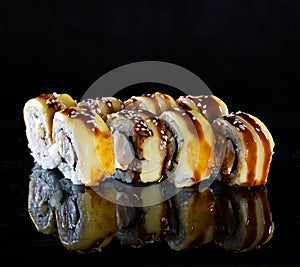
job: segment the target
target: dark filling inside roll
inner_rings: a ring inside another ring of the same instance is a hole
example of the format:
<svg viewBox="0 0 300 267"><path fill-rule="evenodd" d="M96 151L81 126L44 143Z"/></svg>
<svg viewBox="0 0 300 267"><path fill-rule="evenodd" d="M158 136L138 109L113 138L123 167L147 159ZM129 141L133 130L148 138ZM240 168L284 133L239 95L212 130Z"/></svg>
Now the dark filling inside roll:
<svg viewBox="0 0 300 267"><path fill-rule="evenodd" d="M141 169L141 165L140 160L144 160L143 153L141 146L144 141L145 137L138 135L140 134L130 135L126 135L126 133L121 133L126 139L128 143L131 147L135 157L130 163L127 169L125 170L118 169L121 176L121 180L126 181L135 182L135 183L140 181L139 176L142 170Z"/></svg>
<svg viewBox="0 0 300 267"><path fill-rule="evenodd" d="M190 106L185 103L180 101L179 103L179 107L183 110L187 111L192 110Z"/></svg>
<svg viewBox="0 0 300 267"><path fill-rule="evenodd" d="M224 158L222 163L220 171L225 176L230 176L228 175L233 174L236 172L238 164L237 147L233 142L231 139L227 139L226 142Z"/></svg>
<svg viewBox="0 0 300 267"><path fill-rule="evenodd" d="M164 128L167 135L167 151L166 156L164 162L164 172L167 171L172 171L176 164L177 165L178 164L177 159L178 148L177 137L176 133L170 128L165 125L164 124Z"/></svg>
<svg viewBox="0 0 300 267"><path fill-rule="evenodd" d="M145 160L143 153L143 144L145 140L153 135L152 131L148 127L145 121L139 116L138 112L134 112L131 110L122 110L118 116L114 117L112 120L108 119L108 125L112 132L114 140L114 146L116 161L116 166L117 170L121 170L120 175L121 173L121 180L128 182L139 182L139 176L142 171L142 160Z"/></svg>

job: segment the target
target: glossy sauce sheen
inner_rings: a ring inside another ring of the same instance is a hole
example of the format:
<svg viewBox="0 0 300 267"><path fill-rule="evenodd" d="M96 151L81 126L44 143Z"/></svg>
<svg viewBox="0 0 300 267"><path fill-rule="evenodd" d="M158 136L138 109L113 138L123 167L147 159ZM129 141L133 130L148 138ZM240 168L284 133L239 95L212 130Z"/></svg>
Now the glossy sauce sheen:
<svg viewBox="0 0 300 267"><path fill-rule="evenodd" d="M42 94L37 97L38 100L43 101L47 104L49 108L52 108L56 110L60 109L61 105L60 101L58 100L57 96L56 96L53 94Z"/></svg>
<svg viewBox="0 0 300 267"><path fill-rule="evenodd" d="M156 115L160 113L160 107L158 102L154 95L153 95L148 94L143 96L137 97L132 97L127 101L125 102L125 106L130 107L131 105L137 108L140 108L145 109L150 111L154 114Z"/></svg>
<svg viewBox="0 0 300 267"><path fill-rule="evenodd" d="M239 116L250 124L255 131L259 137L263 146L264 153L264 157L262 169L262 180L266 179L269 171L271 161L270 160L272 155L272 151L270 146L270 142L259 124L252 118L248 115L242 112L239 112L238 115Z"/></svg>
<svg viewBox="0 0 300 267"><path fill-rule="evenodd" d="M206 96L202 97L200 97L186 96L186 98L194 102L196 109L194 109L198 111L205 116L208 120L210 122L211 122L215 119L221 116L222 114L219 103L215 100L213 96L209 95ZM185 104L184 101L181 103Z"/></svg>
<svg viewBox="0 0 300 267"><path fill-rule="evenodd" d="M238 116L234 115L236 114L232 114L228 116L224 116L223 119L233 126L240 132L243 134L243 140L245 147L246 151L244 152L246 153L245 158L245 163L247 166L247 182L251 184L255 183L256 172L257 152L257 145L253 137L251 132L247 129L243 123L238 120ZM239 162L239 164L244 164L241 162Z"/></svg>
<svg viewBox="0 0 300 267"><path fill-rule="evenodd" d="M160 93L155 93L153 94L143 94L142 96L136 97L134 96L129 99L125 102L125 106L130 107L130 105L132 105L137 108L142 108L150 111L155 115L159 115L164 111L176 106L176 103L174 99L170 96L166 94Z"/></svg>
<svg viewBox="0 0 300 267"><path fill-rule="evenodd" d="M68 115L69 117L75 119L73 118L79 119L83 122L90 131L94 133L95 131L95 123L91 123L88 121L93 120L93 121L95 120L94 116L95 116L92 111L88 109L84 109L84 112L80 112L76 107L72 107L62 110L62 113Z"/></svg>
<svg viewBox="0 0 300 267"><path fill-rule="evenodd" d="M196 166L192 166L190 167L195 167L194 174L192 178L194 182L200 181L208 170L208 164L207 160L212 158L211 157L212 149L211 147L204 137L205 135L202 127L198 120L195 119L191 113L187 112L186 111L187 116L192 123L187 123L188 126L190 126L189 131L194 134L194 136L199 142L199 146L200 147L196 148L191 147L191 149L199 149L199 155L198 153L199 158L198 158Z"/></svg>
<svg viewBox="0 0 300 267"><path fill-rule="evenodd" d="M161 145L161 150L165 149L167 146L167 136L166 129L164 128L162 123L158 117L152 113L146 110L140 110L138 109L137 111L139 115L147 126L152 133L152 135L158 135ZM150 129L152 127L149 125L152 125L156 128L155 133L152 132L154 131Z"/></svg>
<svg viewBox="0 0 300 267"><path fill-rule="evenodd" d="M112 164L114 161L113 143L112 136L109 130L105 131L102 131L97 127L95 119L95 115L92 110L88 108L84 109L80 109L72 107L71 108L67 108L62 111L62 113L73 119L78 119L82 121L86 127L94 137L96 155L101 164L101 168L102 176L108 175L115 171L115 170ZM101 179L98 168L90 168L90 181L85 185L87 186L94 185L98 184Z"/></svg>

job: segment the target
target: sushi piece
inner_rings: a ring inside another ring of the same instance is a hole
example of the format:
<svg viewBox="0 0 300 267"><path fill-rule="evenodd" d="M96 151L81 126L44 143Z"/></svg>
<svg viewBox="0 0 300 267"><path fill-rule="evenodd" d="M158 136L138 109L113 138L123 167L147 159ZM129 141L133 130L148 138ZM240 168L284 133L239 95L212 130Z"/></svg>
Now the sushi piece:
<svg viewBox="0 0 300 267"><path fill-rule="evenodd" d="M214 120L220 117L228 115L229 111L227 106L225 102L218 97L214 95L208 95L200 95L196 96L188 95L181 96L175 100L179 107L184 110L194 110L200 113L207 119L209 123L213 124ZM215 146L214 150L215 158L215 165L214 172L211 176L212 179L216 178L219 174L219 170L223 162L225 150L226 145L224 139L224 135L219 131L214 131L215 137Z"/></svg>
<svg viewBox="0 0 300 267"><path fill-rule="evenodd" d="M58 153L57 148L52 136L52 130L53 118L55 113L66 108L73 107L77 105L75 100L69 94L61 94L54 93L50 94L42 94L34 98L28 100L25 104L23 110L23 115L26 129L25 130L29 148L32 156L37 163L45 169L55 169L61 162L61 158Z"/></svg>
<svg viewBox="0 0 300 267"><path fill-rule="evenodd" d="M225 184L233 186L253 186L266 184L272 159L274 147L275 144L272 135L264 123L259 119L251 114L238 111L240 112L232 112L228 115L216 119L213 126L215 132L224 137L225 146L224 157L220 170L220 178Z"/></svg>
<svg viewBox="0 0 300 267"><path fill-rule="evenodd" d="M167 130L167 145L166 168L167 178L174 182L176 187L186 187L200 182L204 180L209 179L215 168L214 148L215 144L215 136L211 125L205 117L199 112L192 110L183 111L181 108L174 108L164 112L158 117Z"/></svg>
<svg viewBox="0 0 300 267"><path fill-rule="evenodd" d="M122 179L128 182L135 182L139 181L145 183L158 181L162 176L166 151L166 141L167 137L163 128L157 116L147 110L130 108L130 110L126 108L118 112L113 113L109 116L106 122L112 134L114 142L115 166L116 169L125 172Z"/></svg>
<svg viewBox="0 0 300 267"><path fill-rule="evenodd" d="M71 107L55 113L53 120L53 139L57 146L60 155L62 159L61 163L58 167L65 177L71 179L74 184L83 184L87 186L97 185L101 180L115 171L115 160L113 140L112 135L108 127L104 121L99 115L95 113L93 109L76 107Z"/></svg>
<svg viewBox="0 0 300 267"><path fill-rule="evenodd" d="M74 185L69 179L65 179L60 180L62 191L61 197L56 200L55 212L57 223L57 227L58 235L63 246L69 250L73 251L84 252L100 251L111 242L115 235L116 219L115 204L102 197L91 188L80 185Z"/></svg>
<svg viewBox="0 0 300 267"><path fill-rule="evenodd" d="M216 201L216 233L214 242L219 246L229 251L242 252L250 251L258 248L270 241L273 236L274 229L275 229L267 193L267 189L265 185L250 188L240 187L231 187L219 182L214 184L214 193Z"/></svg>

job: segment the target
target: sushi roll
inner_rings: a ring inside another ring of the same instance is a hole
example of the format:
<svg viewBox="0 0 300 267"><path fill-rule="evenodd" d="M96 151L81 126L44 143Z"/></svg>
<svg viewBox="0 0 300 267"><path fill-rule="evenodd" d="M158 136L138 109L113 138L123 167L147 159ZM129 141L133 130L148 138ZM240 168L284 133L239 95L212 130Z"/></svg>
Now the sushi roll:
<svg viewBox="0 0 300 267"><path fill-rule="evenodd" d="M200 182L204 180L209 179L215 168L215 162L214 153L215 139L212 127L206 118L199 112L192 110L185 111L179 108L174 108L164 112L158 117L167 130L167 145L166 168L167 177L174 183L177 188L186 187Z"/></svg>
<svg viewBox="0 0 300 267"><path fill-rule="evenodd" d="M53 120L53 139L57 145L58 151L62 159L61 163L58 167L65 177L71 179L74 184L83 184L87 186L96 185L108 175L112 174L115 170L115 159L112 134L104 121L93 109L77 107L71 107L55 113Z"/></svg>
<svg viewBox="0 0 300 267"><path fill-rule="evenodd" d="M42 94L34 98L28 100L25 104L23 110L23 115L26 129L25 130L29 148L32 156L37 163L45 169L55 169L61 162L61 158L58 153L57 148L52 136L52 132L53 118L55 113L69 107L74 107L77 105L75 100L69 94L61 94L54 93L50 94Z"/></svg>
<svg viewBox="0 0 300 267"><path fill-rule="evenodd" d="M224 101L223 101L218 97L214 95L208 95L200 95L196 96L188 95L181 96L175 100L179 107L184 110L192 110L196 111L200 113L207 119L210 124L213 124L214 120L220 117L228 115L229 111L227 106ZM215 136L215 146L214 150L215 158L215 168L211 178L213 179L217 177L219 172L220 167L224 158L225 148L224 135L220 131L214 132Z"/></svg>
<svg viewBox="0 0 300 267"><path fill-rule="evenodd" d="M259 119L251 114L239 111L240 112L232 112L228 115L223 116L215 120L213 127L216 133L221 133L218 135L224 137L225 146L223 162L220 168L220 178L225 184L233 186L253 186L266 184L274 150L274 141L270 132L264 123Z"/></svg>
<svg viewBox="0 0 300 267"><path fill-rule="evenodd" d="M110 114L106 122L112 134L114 143L115 164L115 168L123 172L123 177L122 179L128 182L140 182L145 183L158 181L162 177L165 157L166 153L166 141L167 137L165 133L164 129L157 116L146 110L133 108L128 110L126 108L115 113Z"/></svg>

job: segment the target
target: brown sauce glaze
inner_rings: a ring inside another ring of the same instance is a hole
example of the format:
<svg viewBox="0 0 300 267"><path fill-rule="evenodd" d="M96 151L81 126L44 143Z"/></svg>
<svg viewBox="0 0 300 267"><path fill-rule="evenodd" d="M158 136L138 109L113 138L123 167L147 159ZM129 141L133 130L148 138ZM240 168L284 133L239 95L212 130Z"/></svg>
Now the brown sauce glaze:
<svg viewBox="0 0 300 267"><path fill-rule="evenodd" d="M262 177L261 179L262 181L266 179L267 178L270 166L272 154L272 151L270 146L270 142L267 137L265 133L261 127L258 122L257 122L251 117L247 114L243 112L237 112L236 114L243 119L249 123L255 131L259 137L263 146L264 154L264 158L262 168Z"/></svg>
<svg viewBox="0 0 300 267"><path fill-rule="evenodd" d="M194 96L189 95L184 98L191 100L194 104L194 108L188 107L195 110L199 112L211 123L215 119L223 115L219 104L214 98L212 95L208 95L196 97ZM181 103L182 108L186 108L187 104L185 104L183 99L182 105Z"/></svg>
<svg viewBox="0 0 300 267"><path fill-rule="evenodd" d="M160 108L159 103L157 99L154 94L145 94L139 97L133 96L125 102L125 106L129 108L133 107L142 109L147 110L148 110L154 114L156 115L160 114Z"/></svg>
<svg viewBox="0 0 300 267"><path fill-rule="evenodd" d="M65 114L71 118L75 119L80 119L92 133L94 133L96 128L95 115L92 110L87 108L83 108L79 109L75 107L69 107L71 108L66 108L60 112L64 113L62 114Z"/></svg>
<svg viewBox="0 0 300 267"><path fill-rule="evenodd" d="M195 138L197 138L199 142L199 147L197 148L191 148L194 149L200 149L199 153L198 154L199 158L198 158L196 166L192 166L195 167L195 168L193 176L193 181L196 182L200 181L207 172L212 163L207 162L212 159L212 148L210 144L208 143L204 137L205 136L204 131L201 124L200 123L192 114L187 111L188 112L185 113L189 120L193 125L194 129L189 130L195 134Z"/></svg>
<svg viewBox="0 0 300 267"><path fill-rule="evenodd" d="M57 110L61 109L61 103L58 99L56 94L40 94L37 98L38 100L43 101L47 104L49 108L54 108L52 109Z"/></svg>
<svg viewBox="0 0 300 267"><path fill-rule="evenodd" d="M178 106L176 102L170 95L162 93L157 92L153 94L157 99L158 103L160 107L160 113L164 112L162 111L168 110L174 107L176 107Z"/></svg>
<svg viewBox="0 0 300 267"><path fill-rule="evenodd" d="M233 113L229 114L231 115L225 116L224 115L223 119L233 126L235 127L235 129L243 134L243 141L246 149L245 162L240 162L237 164L246 164L248 169L247 176L247 184L252 185L256 184L255 183L256 174L257 154L257 145L250 130L238 119L238 116ZM232 172L229 176L228 178L234 178L235 174L235 173Z"/></svg>

